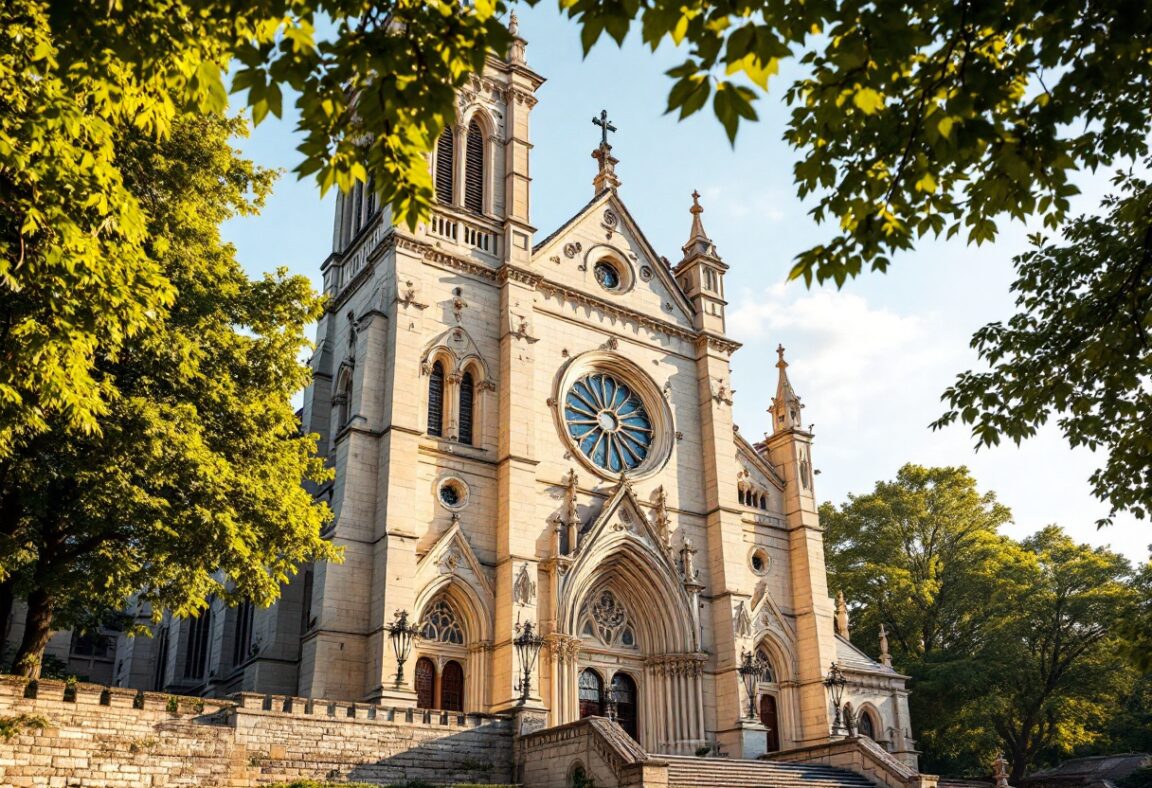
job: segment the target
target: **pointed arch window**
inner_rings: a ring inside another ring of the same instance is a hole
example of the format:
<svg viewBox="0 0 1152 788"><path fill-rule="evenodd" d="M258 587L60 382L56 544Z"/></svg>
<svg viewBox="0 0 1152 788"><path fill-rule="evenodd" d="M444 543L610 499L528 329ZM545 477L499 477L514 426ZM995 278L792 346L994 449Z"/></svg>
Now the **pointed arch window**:
<svg viewBox="0 0 1152 788"><path fill-rule="evenodd" d="M453 200L453 188L454 152L455 142L452 127L446 127L438 139L436 151L436 173L435 184L437 200L443 204L451 204Z"/></svg>
<svg viewBox="0 0 1152 788"><path fill-rule="evenodd" d="M429 435L441 437L443 433L444 399L444 390L445 378L444 367L441 361L435 361L430 374L428 396L428 424L427 431Z"/></svg>
<svg viewBox="0 0 1152 788"><path fill-rule="evenodd" d="M464 195L464 203L466 208L477 213L483 213L484 207L484 137L480 125L476 120L472 120L468 127L466 141L466 157Z"/></svg>
<svg viewBox="0 0 1152 788"><path fill-rule="evenodd" d="M459 442L469 445L473 445L475 381L472 372L468 371L463 374L460 385L459 402Z"/></svg>
<svg viewBox="0 0 1152 788"><path fill-rule="evenodd" d="M335 400L337 407L337 430L342 429L349 422L351 415L352 375L350 370L346 368L342 372L339 379L337 394Z"/></svg>
<svg viewBox="0 0 1152 788"><path fill-rule="evenodd" d="M858 721L858 733L871 739L876 740L876 727L871 713L867 710L861 710Z"/></svg>

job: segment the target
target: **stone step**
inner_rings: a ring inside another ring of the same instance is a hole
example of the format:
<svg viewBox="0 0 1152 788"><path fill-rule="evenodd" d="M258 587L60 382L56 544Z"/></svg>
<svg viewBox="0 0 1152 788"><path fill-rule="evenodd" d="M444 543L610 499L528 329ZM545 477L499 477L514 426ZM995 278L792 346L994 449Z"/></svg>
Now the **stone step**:
<svg viewBox="0 0 1152 788"><path fill-rule="evenodd" d="M669 765L668 780L669 788L873 788L873 783L864 777L850 771L822 765L715 758L696 758L681 756L659 756L666 759Z"/></svg>

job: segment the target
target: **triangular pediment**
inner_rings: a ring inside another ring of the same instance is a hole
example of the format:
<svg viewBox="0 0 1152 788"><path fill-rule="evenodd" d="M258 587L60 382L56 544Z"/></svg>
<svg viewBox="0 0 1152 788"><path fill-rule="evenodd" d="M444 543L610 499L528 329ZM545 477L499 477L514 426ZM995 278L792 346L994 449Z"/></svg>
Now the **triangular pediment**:
<svg viewBox="0 0 1152 788"><path fill-rule="evenodd" d="M682 329L691 330L693 326L693 307L681 290L663 258L655 251L618 195L611 191L604 191L533 249L533 270L554 286L567 289L643 315L651 320L664 321ZM604 288L597 280L595 267L602 259L624 267L620 290Z"/></svg>
<svg viewBox="0 0 1152 788"><path fill-rule="evenodd" d="M455 579L469 585L489 603L494 599L493 587L487 571L479 561L461 528L459 521L455 521L417 561L416 584L418 588L441 585L438 581Z"/></svg>
<svg viewBox="0 0 1152 788"><path fill-rule="evenodd" d="M639 502L631 486L627 481L623 481L604 505L598 516L583 529L579 537L578 555L587 554L600 541L615 536L619 536L640 542L654 554L663 558L671 569L675 571L670 541L671 534L661 533Z"/></svg>

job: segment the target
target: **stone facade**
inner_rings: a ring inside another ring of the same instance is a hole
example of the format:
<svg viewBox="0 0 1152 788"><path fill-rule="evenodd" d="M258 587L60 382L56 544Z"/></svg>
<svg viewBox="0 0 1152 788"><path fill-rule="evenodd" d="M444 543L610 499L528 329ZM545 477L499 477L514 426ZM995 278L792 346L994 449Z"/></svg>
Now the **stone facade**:
<svg viewBox="0 0 1152 788"><path fill-rule="evenodd" d="M302 419L335 469L335 481L316 491L337 513L327 537L344 549L344 563L306 567L271 610L229 609L217 602L203 621L164 621L152 639L122 640L116 671L118 684L209 695L248 691L403 707L421 706L480 713L533 709L552 727L612 710L647 753L691 754L706 745L737 757L825 744L832 733L833 711L823 680L835 661L850 679L845 697L876 740L910 766L916 763L903 676L859 652L835 626L813 480L812 440L780 348L772 434L750 442L733 422L730 365L740 344L725 332L724 262L706 229L694 194L687 242L672 264L652 247L625 205L607 132L597 150L591 199L565 224L540 241L530 221L530 117L542 79L524 61L524 42L517 38L507 61L493 58L459 95L458 121L441 141L430 165L441 199L430 221L410 232L360 187L338 200L332 253L322 265L328 309L320 321ZM513 638L521 622L534 622L547 640L526 692ZM422 630L399 680L388 628L397 611L406 611ZM761 655L768 667L750 705L738 669L744 652Z"/></svg>

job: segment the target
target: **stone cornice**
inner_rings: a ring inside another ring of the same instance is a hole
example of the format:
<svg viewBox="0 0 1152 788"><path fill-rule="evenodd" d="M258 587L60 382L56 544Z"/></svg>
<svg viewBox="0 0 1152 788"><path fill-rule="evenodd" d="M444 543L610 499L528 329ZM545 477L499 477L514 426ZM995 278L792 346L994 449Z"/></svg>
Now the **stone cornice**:
<svg viewBox="0 0 1152 788"><path fill-rule="evenodd" d="M445 266L479 278L494 282L498 281L497 271L490 267L449 254L427 243L403 236L397 236L396 247L421 254L425 260Z"/></svg>
<svg viewBox="0 0 1152 788"><path fill-rule="evenodd" d="M706 348L711 348L730 355L740 348L742 344L723 336L709 332L704 332L696 338L696 346L698 351L702 351Z"/></svg>
<svg viewBox="0 0 1152 788"><path fill-rule="evenodd" d="M576 305L595 308L605 314L627 322L631 322L641 327L690 342L697 341L697 333L690 329L685 329L668 322L606 300L582 291L542 279L537 285L537 289L546 296L555 295L568 302Z"/></svg>

